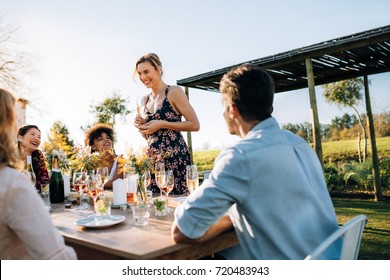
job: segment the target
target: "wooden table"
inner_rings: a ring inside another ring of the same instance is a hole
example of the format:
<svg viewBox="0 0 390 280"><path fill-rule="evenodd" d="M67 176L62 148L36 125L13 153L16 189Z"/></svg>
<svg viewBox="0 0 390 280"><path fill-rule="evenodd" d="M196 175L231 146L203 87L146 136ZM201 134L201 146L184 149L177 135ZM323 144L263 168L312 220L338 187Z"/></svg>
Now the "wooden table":
<svg viewBox="0 0 390 280"><path fill-rule="evenodd" d="M127 219L123 222L113 226L105 228L85 228L74 224L77 219L86 217L87 213L76 210L77 206L74 206L70 209L66 209L62 203L52 204L51 214L53 222L68 245L72 246L76 250L79 259L86 259L90 260L99 259L136 259L140 260L147 259L199 259L238 244L234 231L228 232L221 235L210 241L200 244L177 244L172 241L170 232L173 219L173 212L163 217L155 217L154 210L150 212L149 224L144 227L134 226L134 223L131 209L122 210L120 209L112 209L112 215L123 215ZM174 207L178 204L170 199L169 206Z"/></svg>

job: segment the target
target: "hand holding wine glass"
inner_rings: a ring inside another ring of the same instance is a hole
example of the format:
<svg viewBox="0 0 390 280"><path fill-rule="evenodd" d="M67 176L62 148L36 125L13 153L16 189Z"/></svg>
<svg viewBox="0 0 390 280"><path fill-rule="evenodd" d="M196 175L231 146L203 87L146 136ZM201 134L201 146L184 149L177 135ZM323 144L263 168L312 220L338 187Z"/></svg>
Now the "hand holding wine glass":
<svg viewBox="0 0 390 280"><path fill-rule="evenodd" d="M134 123L135 126L137 127L143 124L146 121L141 117L143 105L142 104L142 100L141 98L137 98L136 111L136 115Z"/></svg>

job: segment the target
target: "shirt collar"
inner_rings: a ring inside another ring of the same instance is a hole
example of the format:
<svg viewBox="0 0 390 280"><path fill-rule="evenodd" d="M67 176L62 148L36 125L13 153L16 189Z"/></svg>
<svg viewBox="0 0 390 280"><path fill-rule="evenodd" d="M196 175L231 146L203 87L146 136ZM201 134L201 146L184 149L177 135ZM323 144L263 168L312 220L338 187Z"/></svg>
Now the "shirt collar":
<svg viewBox="0 0 390 280"><path fill-rule="evenodd" d="M270 117L260 122L253 127L247 134L244 138L244 139L253 137L256 134L261 133L262 130L276 127L280 127L279 126L275 118L274 117Z"/></svg>

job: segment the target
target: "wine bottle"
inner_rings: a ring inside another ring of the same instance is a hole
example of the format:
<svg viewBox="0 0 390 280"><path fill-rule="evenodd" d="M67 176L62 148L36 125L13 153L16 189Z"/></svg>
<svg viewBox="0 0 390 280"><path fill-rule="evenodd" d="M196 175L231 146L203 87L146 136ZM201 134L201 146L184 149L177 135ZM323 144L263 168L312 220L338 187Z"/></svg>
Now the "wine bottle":
<svg viewBox="0 0 390 280"><path fill-rule="evenodd" d="M32 158L30 154L28 157L27 155L27 173L30 179L34 186L35 186L36 182L36 178L35 174L33 170L32 163Z"/></svg>
<svg viewBox="0 0 390 280"><path fill-rule="evenodd" d="M59 169L58 158L55 157L53 160L52 165L51 175L49 187L50 197L50 202L53 203L59 203L64 201L64 183L60 168Z"/></svg>

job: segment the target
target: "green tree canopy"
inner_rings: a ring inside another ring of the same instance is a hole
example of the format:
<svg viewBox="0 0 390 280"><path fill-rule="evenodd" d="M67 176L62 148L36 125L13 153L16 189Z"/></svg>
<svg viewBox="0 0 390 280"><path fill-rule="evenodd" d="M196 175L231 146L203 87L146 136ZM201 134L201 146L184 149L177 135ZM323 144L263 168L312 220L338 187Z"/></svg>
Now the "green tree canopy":
<svg viewBox="0 0 390 280"><path fill-rule="evenodd" d="M47 155L51 155L54 150L62 150L66 155L69 159L73 153L74 146L74 142L70 139L69 135L69 131L65 124L60 121L55 121L47 136L47 140L43 144L43 150ZM47 158L49 166L51 166L50 158Z"/></svg>
<svg viewBox="0 0 390 280"><path fill-rule="evenodd" d="M101 102L97 104L92 104L89 111L95 115L96 122L101 123L105 123L109 124L113 127L115 127L116 120L116 116L122 116L124 117L130 113L130 110L127 109L128 100L120 95L118 90L114 90L111 97L107 97Z"/></svg>
<svg viewBox="0 0 390 280"><path fill-rule="evenodd" d="M363 161L365 161L367 154L367 138L366 133L365 126L359 113L356 107L363 99L362 90L364 86L364 82L362 78L352 78L354 79L345 80L323 85L324 91L323 95L324 95L326 101L329 103L337 104L340 108L345 107L351 107L356 113L358 117L360 125L362 129L363 133L364 144L363 157ZM360 157L360 143L359 146L359 159Z"/></svg>

